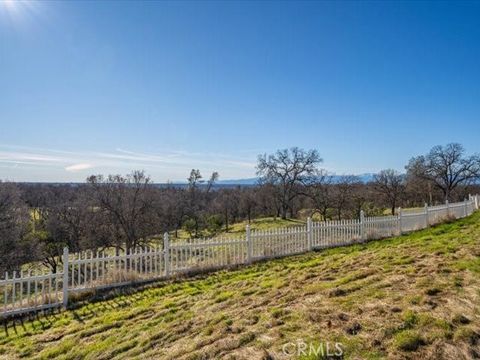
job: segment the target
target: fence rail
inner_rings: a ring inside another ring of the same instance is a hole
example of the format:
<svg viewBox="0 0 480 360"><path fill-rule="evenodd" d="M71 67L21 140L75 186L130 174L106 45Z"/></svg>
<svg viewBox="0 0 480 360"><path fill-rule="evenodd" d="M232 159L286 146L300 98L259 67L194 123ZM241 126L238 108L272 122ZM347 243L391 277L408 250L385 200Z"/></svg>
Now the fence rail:
<svg viewBox="0 0 480 360"><path fill-rule="evenodd" d="M168 233L164 235L163 247L149 247L114 255L89 251L71 254L66 247L62 258L63 268L55 273L5 274L4 279L0 280L0 316L5 317L18 314L58 307L67 307L69 293L119 286L167 278L182 273L224 268L260 260L302 253L317 249L342 246L393 236L425 228L449 219L456 219L468 216L479 209L480 197L476 194L463 202L433 206L418 210L405 212L399 209L397 216L365 217L362 211L359 219L314 222L308 217L306 226L300 226L267 230L251 230L247 224L245 236L234 239L226 238L196 239L170 243Z"/></svg>

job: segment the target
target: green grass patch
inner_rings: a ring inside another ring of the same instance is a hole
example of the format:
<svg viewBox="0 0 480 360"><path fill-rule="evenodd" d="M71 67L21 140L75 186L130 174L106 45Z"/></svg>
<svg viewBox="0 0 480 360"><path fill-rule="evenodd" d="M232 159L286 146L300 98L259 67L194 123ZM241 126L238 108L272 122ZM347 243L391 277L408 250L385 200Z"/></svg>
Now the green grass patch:
<svg viewBox="0 0 480 360"><path fill-rule="evenodd" d="M395 337L394 341L397 348L404 351L413 351L417 350L421 346L425 344L423 339L418 332L410 330L406 330L398 333Z"/></svg>

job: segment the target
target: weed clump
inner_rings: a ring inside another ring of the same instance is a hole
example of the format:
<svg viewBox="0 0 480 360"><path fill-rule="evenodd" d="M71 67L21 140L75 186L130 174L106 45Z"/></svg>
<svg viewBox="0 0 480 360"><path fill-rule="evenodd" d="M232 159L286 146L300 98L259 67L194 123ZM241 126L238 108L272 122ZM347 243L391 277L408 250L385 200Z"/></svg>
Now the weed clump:
<svg viewBox="0 0 480 360"><path fill-rule="evenodd" d="M233 296L233 292L229 291L224 291L217 295L217 296L215 299L215 303L220 303L225 301L229 299Z"/></svg>
<svg viewBox="0 0 480 360"><path fill-rule="evenodd" d="M461 327L454 333L453 340L457 342L460 341L465 341L469 343L471 345L476 345L478 342L480 338L480 334L476 332L476 331L469 327Z"/></svg>
<svg viewBox="0 0 480 360"><path fill-rule="evenodd" d="M425 341L423 339L416 331L410 330L406 330L399 333L395 336L395 344L398 349L405 351L413 351L417 350L420 346L425 345Z"/></svg>

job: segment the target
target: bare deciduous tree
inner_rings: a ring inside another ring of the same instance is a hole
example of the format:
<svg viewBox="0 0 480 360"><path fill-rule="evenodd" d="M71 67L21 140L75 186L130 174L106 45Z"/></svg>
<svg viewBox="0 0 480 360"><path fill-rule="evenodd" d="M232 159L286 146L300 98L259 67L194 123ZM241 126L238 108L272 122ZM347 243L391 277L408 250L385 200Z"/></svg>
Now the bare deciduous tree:
<svg viewBox="0 0 480 360"><path fill-rule="evenodd" d="M392 169L381 170L378 174L374 175L373 183L376 191L383 195L386 200L390 206L391 212L394 216L396 207L400 198L405 190L405 176L396 171Z"/></svg>
<svg viewBox="0 0 480 360"><path fill-rule="evenodd" d="M333 203L332 193L333 191L333 180L332 176L325 171L319 171L316 175L312 176L308 181L308 185L305 190L305 194L312 200L316 212L317 210L325 221L328 216L328 210L332 207Z"/></svg>
<svg viewBox="0 0 480 360"><path fill-rule="evenodd" d="M353 199L352 196L355 186L355 185L360 183L359 178L353 175L345 175L335 184L333 193L334 205L339 221L343 216L345 211L349 208L351 208L351 204Z"/></svg>
<svg viewBox="0 0 480 360"><path fill-rule="evenodd" d="M318 164L322 161L317 150L312 150L306 151L296 147L289 149L279 150L275 153L267 156L266 154L258 156L257 175L261 176L260 183L269 183L275 185L276 190L276 195L281 205L281 217L286 220L288 210L292 208L292 202L299 194L299 186L309 177L316 173Z"/></svg>
<svg viewBox="0 0 480 360"><path fill-rule="evenodd" d="M35 245L24 238L28 229L29 215L28 210L21 200L19 191L16 185L12 183L4 183L0 182L0 270L2 274L6 271L16 270L22 264L32 259L34 255Z"/></svg>
<svg viewBox="0 0 480 360"><path fill-rule="evenodd" d="M213 172L202 192L200 185L205 184L199 169L192 169L188 178L188 195L186 216L189 222L189 228L194 228L192 233L196 237L198 236L200 228L200 223L205 217L205 210L210 200L209 193L215 183L218 179L220 175L216 172Z"/></svg>
<svg viewBox="0 0 480 360"><path fill-rule="evenodd" d="M249 225L251 222L253 213L257 204L256 195L256 190L255 188L251 189L246 188L248 189L239 189L240 196L240 200L239 207L240 208L242 213L246 215Z"/></svg>
<svg viewBox="0 0 480 360"><path fill-rule="evenodd" d="M445 146L436 146L430 150L428 154L412 158L406 168L409 174L431 182L443 192L445 200L449 200L452 193L459 185L466 185L480 178L480 159L479 155L465 156L465 151L462 145L457 143L452 143Z"/></svg>
<svg viewBox="0 0 480 360"><path fill-rule="evenodd" d="M160 230L158 227L159 223L156 218L156 213L154 210L154 201L151 190L150 178L142 171L135 171L124 177L120 175L111 175L106 178L100 175L92 176L87 179L88 184L93 188L93 195L95 196L98 208L97 211L105 211L108 215L112 224L120 236L116 245L118 249L124 245L127 250L133 249L141 244L148 241L148 237L157 234Z"/></svg>

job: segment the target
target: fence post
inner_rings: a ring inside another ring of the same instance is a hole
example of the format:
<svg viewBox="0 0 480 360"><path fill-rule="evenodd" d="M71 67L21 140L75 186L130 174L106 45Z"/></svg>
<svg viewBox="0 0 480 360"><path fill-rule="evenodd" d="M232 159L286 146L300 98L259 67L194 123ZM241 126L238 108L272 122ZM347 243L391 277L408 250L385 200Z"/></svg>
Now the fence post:
<svg viewBox="0 0 480 360"><path fill-rule="evenodd" d="M447 209L447 218L451 217L450 216L450 209L449 200L446 200L445 202Z"/></svg>
<svg viewBox="0 0 480 360"><path fill-rule="evenodd" d="M475 195L475 209L478 210L479 208L479 203L478 196L480 195L476 194L478 195Z"/></svg>
<svg viewBox="0 0 480 360"><path fill-rule="evenodd" d="M253 250L252 245L251 234L250 225L247 224L246 227L246 232L247 250L247 262L249 265L252 261L252 254Z"/></svg>
<svg viewBox="0 0 480 360"><path fill-rule="evenodd" d="M400 206L398 209L398 217L399 235L402 235L402 209Z"/></svg>
<svg viewBox="0 0 480 360"><path fill-rule="evenodd" d="M68 271L69 273L69 251L68 247L64 247L63 252L63 308L66 309L68 305L68 289L69 285L68 284L69 276Z"/></svg>
<svg viewBox="0 0 480 360"><path fill-rule="evenodd" d="M365 227L364 222L365 215L364 214L364 210L361 210L360 213L360 231L361 241L364 242L366 241Z"/></svg>
<svg viewBox="0 0 480 360"><path fill-rule="evenodd" d="M163 242L164 256L165 270L165 274L167 278L170 274L170 251L169 240L169 236L168 232L165 232L164 235Z"/></svg>
<svg viewBox="0 0 480 360"><path fill-rule="evenodd" d="M465 199L464 202L464 217L467 217L468 216L468 212L467 203L468 205L467 201L469 200Z"/></svg>
<svg viewBox="0 0 480 360"><path fill-rule="evenodd" d="M309 216L307 219L307 241L308 251L312 251L313 250L312 231L312 220Z"/></svg>
<svg viewBox="0 0 480 360"><path fill-rule="evenodd" d="M430 224L429 217L429 210L428 203L425 203L424 207L425 211L425 221L426 225L425 228L428 228Z"/></svg>

